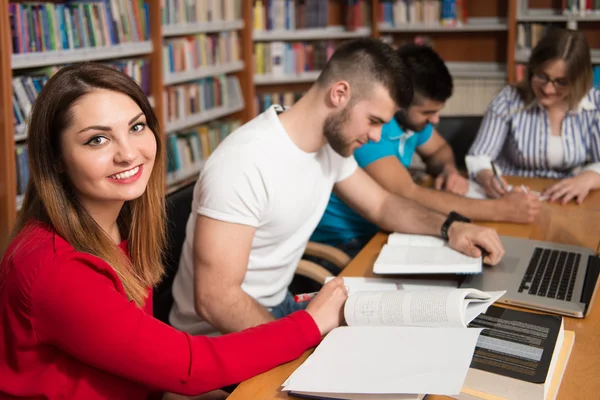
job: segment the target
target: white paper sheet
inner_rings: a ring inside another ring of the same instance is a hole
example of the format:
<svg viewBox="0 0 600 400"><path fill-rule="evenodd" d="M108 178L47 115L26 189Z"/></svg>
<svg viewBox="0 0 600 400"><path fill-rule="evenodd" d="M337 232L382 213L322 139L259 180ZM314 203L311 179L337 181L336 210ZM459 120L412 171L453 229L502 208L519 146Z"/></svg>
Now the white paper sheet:
<svg viewBox="0 0 600 400"><path fill-rule="evenodd" d="M315 351L292 375L286 383L284 390L308 392L343 393L403 393L407 394L420 393L447 395L455 395L459 394L466 376L481 329L448 328L386 327L340 327L329 333Z"/></svg>

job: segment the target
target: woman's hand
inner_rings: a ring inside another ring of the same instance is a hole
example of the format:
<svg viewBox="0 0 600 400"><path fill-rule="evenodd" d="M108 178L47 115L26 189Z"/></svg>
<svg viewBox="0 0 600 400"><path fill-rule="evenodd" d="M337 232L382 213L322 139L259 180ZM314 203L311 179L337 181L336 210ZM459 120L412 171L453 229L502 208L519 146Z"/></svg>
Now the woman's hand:
<svg viewBox="0 0 600 400"><path fill-rule="evenodd" d="M326 334L343 323L344 320L343 311L346 300L348 296L348 292L342 277L336 277L325 284L318 294L309 303L306 310L314 319L322 335Z"/></svg>
<svg viewBox="0 0 600 400"><path fill-rule="evenodd" d="M548 196L548 202L559 202L563 205L574 199L577 204L581 204L591 190L597 187L600 180L600 175L592 171L585 171L574 177L564 179L544 190L543 195Z"/></svg>
<svg viewBox="0 0 600 400"><path fill-rule="evenodd" d="M483 187L487 196L491 198L499 198L503 196L507 193L508 183L501 177L496 177L491 169L483 170L478 173L476 177L477 182ZM498 179L502 182L502 186L499 184Z"/></svg>

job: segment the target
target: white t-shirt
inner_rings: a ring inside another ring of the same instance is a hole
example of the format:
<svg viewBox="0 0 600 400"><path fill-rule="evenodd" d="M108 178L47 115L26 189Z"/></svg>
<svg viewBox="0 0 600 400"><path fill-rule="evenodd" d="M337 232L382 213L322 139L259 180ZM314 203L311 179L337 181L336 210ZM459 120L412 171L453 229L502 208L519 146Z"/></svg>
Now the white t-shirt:
<svg viewBox="0 0 600 400"><path fill-rule="evenodd" d="M195 314L194 301L193 241L195 222L198 214L223 221L248 225L256 228L248 263L248 269L242 286L243 290L267 308L274 307L282 302L309 239L325 210L334 184L347 178L356 170L357 164L353 157L342 158L328 144L315 153L306 153L296 146L285 131L277 115L282 109L278 106L273 106L228 136L217 148L207 161L195 186L192 212L186 227L186 236L178 271L173 284L174 303L170 315L170 323L177 328L193 334L213 334L217 331ZM231 242L232 249L237 245Z"/></svg>

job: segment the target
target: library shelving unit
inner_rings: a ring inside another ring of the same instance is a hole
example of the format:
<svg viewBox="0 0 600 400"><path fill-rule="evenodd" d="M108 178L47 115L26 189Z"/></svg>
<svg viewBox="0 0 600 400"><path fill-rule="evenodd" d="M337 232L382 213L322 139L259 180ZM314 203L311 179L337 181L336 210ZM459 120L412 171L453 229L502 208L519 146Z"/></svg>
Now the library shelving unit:
<svg viewBox="0 0 600 400"><path fill-rule="evenodd" d="M251 39L251 4L245 1L238 2L240 8L235 19L231 20L220 20L209 22L191 22L180 24L169 23L162 25L163 47L170 43L177 43L178 39L190 41L194 45L178 49L179 53L169 56L167 50L163 51L164 57L173 57L172 64L177 57L189 60L195 57L202 58L199 54L191 55L182 53L210 52L209 36L222 34L231 35L236 34L237 41L230 36L228 46L235 42L239 52L239 59L229 59L225 61L213 60L209 63L195 68L186 68L178 72L170 72L166 65L169 60L165 60L164 73L164 82L165 88L182 84L191 84L205 78L227 75L226 97L231 100L228 104L213 107L176 119L165 117L164 131L168 135L176 134L181 131L222 118L233 118L243 121L249 120L251 116L246 110L245 104L251 104L254 95L251 74L247 67L252 64ZM167 191L170 192L196 179L203 165L204 160L195 160L192 164L167 173Z"/></svg>
<svg viewBox="0 0 600 400"><path fill-rule="evenodd" d="M14 127L12 78L31 69L89 61L101 62L142 57L148 59L150 64L149 99L154 108L162 128L162 140L170 133L222 118L230 118L245 122L253 116L253 111L244 105L251 104L254 98L254 87L251 68L252 60L252 38L251 19L252 5L247 1L228 0L241 7L238 19L192 23L163 25L164 10L160 6L170 2L147 0L149 37L147 41L127 42L111 46L93 47L18 54L12 54L11 18L8 1L0 0L0 246L5 241L15 220L22 197L17 195L17 173L15 152L18 145L26 144L27 136L24 124ZM240 60L171 74L164 66L163 44L171 38L223 32L236 30L239 34ZM235 76L237 84L230 88L228 95L233 101L225 106L217 107L173 121L167 121L167 100L165 93L168 87L217 75ZM168 191L195 178L201 167L200 163L192 168L167 175ZM51 0L55 6L64 2L59 0ZM32 3L28 1L15 0L14 3ZM97 3L110 3L102 0ZM219 1L213 4L223 4Z"/></svg>
<svg viewBox="0 0 600 400"><path fill-rule="evenodd" d="M316 43L326 43L330 46L334 46L342 41L362 37L373 37L374 33L372 29L372 0L362 0L354 4L355 8L351 13L347 7L350 2L338 0L322 0L312 3L313 10L308 10L308 4L305 9L301 9L296 2L293 13L288 14L286 9L277 10L277 5L271 2L271 10L265 9L269 3L259 0L253 0L253 17L252 24L253 28L254 74L253 81L257 95L288 92L299 93L304 92L316 79L321 71L315 66L327 60L324 55L316 56L317 51L322 52L329 51L323 48L319 50L310 50L312 54L308 56L309 50L303 48L292 50L296 52L304 52L303 57L315 57L314 65L310 66L311 70L277 71L266 72L256 64L269 63L271 58L278 58L278 56L261 55L257 50L258 46L274 49L270 46L275 43L298 44L309 46ZM268 18L272 18L270 27ZM282 53L279 58L286 58ZM261 109L253 111L257 114ZM263 62L258 61L263 56ZM298 17L301 13L305 17ZM320 62L316 61L319 56Z"/></svg>
<svg viewBox="0 0 600 400"><path fill-rule="evenodd" d="M593 6L589 9L564 9L565 5L572 3L571 1L566 2L553 0L513 0L516 4L513 30L515 31L513 40L508 42L509 52L513 54L513 58L509 58L507 67L510 82L515 82L517 78L517 70L518 66L526 63L531 53L531 48L539 38L544 26L550 25L561 26L569 29L582 31L585 35L591 49L592 64L600 64L600 9L595 7L597 2L585 2L587 7ZM524 46L517 45L521 41L525 42ZM535 29L539 27L539 32L535 34Z"/></svg>

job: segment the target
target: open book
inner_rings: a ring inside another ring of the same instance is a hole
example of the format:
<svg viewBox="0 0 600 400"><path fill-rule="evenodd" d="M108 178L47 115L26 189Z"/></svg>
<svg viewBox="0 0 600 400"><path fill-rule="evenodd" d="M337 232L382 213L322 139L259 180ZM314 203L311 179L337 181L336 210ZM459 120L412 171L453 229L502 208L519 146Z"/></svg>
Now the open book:
<svg viewBox="0 0 600 400"><path fill-rule="evenodd" d="M419 399L421 393L449 395L458 395L465 379L479 334L482 329L472 328L466 329L466 325L501 296L505 292L484 292L473 289L455 289L447 287L427 287L410 290L393 290L389 288L384 291L371 291L351 290L343 312L348 326L335 329L329 333L315 351L290 377L284 384L284 390L296 396L326 399L354 399L358 400L383 399Z"/></svg>
<svg viewBox="0 0 600 400"><path fill-rule="evenodd" d="M506 291L492 292L485 292L475 289L463 289L440 288L436 289L424 289L385 291L358 291L350 293L344 308L344 315L348 326L411 326L434 327L465 327L474 319L502 296Z"/></svg>
<svg viewBox="0 0 600 400"><path fill-rule="evenodd" d="M393 233L389 235L387 243L383 248L375 262L373 271L377 274L437 274L480 273L482 269L482 257L476 258L465 255L449 247L446 241L434 236Z"/></svg>

